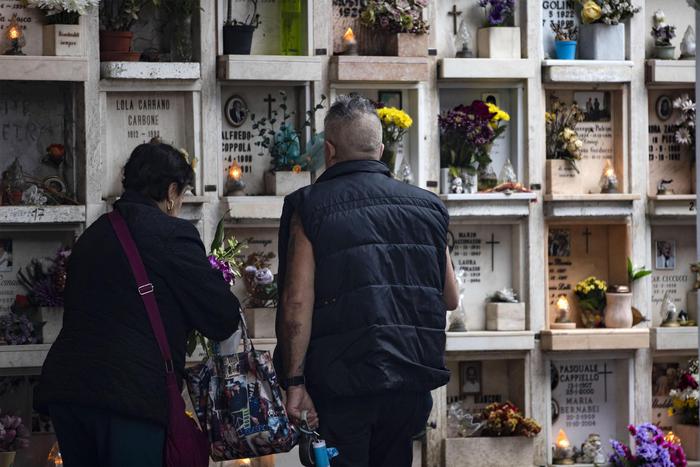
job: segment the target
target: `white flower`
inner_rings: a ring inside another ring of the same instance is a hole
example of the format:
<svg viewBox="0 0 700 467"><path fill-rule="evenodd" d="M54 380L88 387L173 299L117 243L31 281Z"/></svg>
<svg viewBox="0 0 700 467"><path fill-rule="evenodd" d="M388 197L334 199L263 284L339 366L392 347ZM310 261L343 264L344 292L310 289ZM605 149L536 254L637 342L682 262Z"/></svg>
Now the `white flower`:
<svg viewBox="0 0 700 467"><path fill-rule="evenodd" d="M37 8L45 11L49 15L65 12L72 13L77 13L80 15L86 15L89 9L99 5L99 0L27 0L27 6L33 8Z"/></svg>
<svg viewBox="0 0 700 467"><path fill-rule="evenodd" d="M675 136L676 142L683 145L690 145L691 141L691 135L690 131L686 128L680 128L676 131Z"/></svg>
<svg viewBox="0 0 700 467"><path fill-rule="evenodd" d="M683 103L686 96L681 96L683 97L677 97L673 102L673 108L678 109L682 108Z"/></svg>
<svg viewBox="0 0 700 467"><path fill-rule="evenodd" d="M682 111L687 113L692 111L694 112L696 108L696 104L692 101L688 100L683 102L682 107Z"/></svg>

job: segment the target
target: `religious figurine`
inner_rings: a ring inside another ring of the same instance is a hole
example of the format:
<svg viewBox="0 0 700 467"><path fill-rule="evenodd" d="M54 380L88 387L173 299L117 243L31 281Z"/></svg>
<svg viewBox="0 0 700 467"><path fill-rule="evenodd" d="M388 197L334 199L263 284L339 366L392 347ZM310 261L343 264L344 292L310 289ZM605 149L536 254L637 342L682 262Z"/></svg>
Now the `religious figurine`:
<svg viewBox="0 0 700 467"><path fill-rule="evenodd" d="M472 49L472 37L467 24L464 19L460 23L458 31L455 40L456 58L474 58L474 53Z"/></svg>
<svg viewBox="0 0 700 467"><path fill-rule="evenodd" d="M410 185L413 181L413 175L410 166L405 159L403 160L398 172L398 179L403 182Z"/></svg>
<svg viewBox="0 0 700 467"><path fill-rule="evenodd" d="M663 180L660 180L657 186L657 195L669 195L674 194L674 190L669 188L668 187L669 184L673 183L673 179L667 180L661 179Z"/></svg>
<svg viewBox="0 0 700 467"><path fill-rule="evenodd" d="M22 194L22 204L29 206L42 206L47 205L48 199L44 193L35 185L30 185Z"/></svg>
<svg viewBox="0 0 700 467"><path fill-rule="evenodd" d="M695 33L693 27L689 25L686 30L684 34L683 39L680 46L681 53L680 60L695 60L696 56L696 40Z"/></svg>
<svg viewBox="0 0 700 467"><path fill-rule="evenodd" d="M517 183L517 176L511 163L510 159L506 159L506 161L503 167L500 172L498 179L498 184L501 185L508 183L513 183L513 184Z"/></svg>
<svg viewBox="0 0 700 467"><path fill-rule="evenodd" d="M676 327L680 326L678 319L678 312L677 308L672 299L670 295L670 291L667 291L663 298L661 308L661 312L662 322L661 327Z"/></svg>
<svg viewBox="0 0 700 467"><path fill-rule="evenodd" d="M599 435L594 433L589 435L582 447L579 455L576 460L577 463L584 464L593 464L597 465L606 463L606 458L603 452L603 444Z"/></svg>
<svg viewBox="0 0 700 467"><path fill-rule="evenodd" d="M451 192L454 194L463 194L464 192L463 181L461 177L454 177L451 182Z"/></svg>

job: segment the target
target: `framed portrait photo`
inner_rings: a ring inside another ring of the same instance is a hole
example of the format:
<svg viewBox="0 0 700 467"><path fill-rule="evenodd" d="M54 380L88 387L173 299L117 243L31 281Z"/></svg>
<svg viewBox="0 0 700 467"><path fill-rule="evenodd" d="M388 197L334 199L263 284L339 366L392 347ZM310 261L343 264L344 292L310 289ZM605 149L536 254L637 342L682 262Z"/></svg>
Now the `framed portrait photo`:
<svg viewBox="0 0 700 467"><path fill-rule="evenodd" d="M403 109L402 95L402 91L398 90L379 90L378 93L378 101L383 104L387 107L393 107L399 109Z"/></svg>
<svg viewBox="0 0 700 467"><path fill-rule="evenodd" d="M607 91L583 91L579 92L574 92L574 100L580 109L583 111L586 122L606 122L611 120L611 94Z"/></svg>
<svg viewBox="0 0 700 467"><path fill-rule="evenodd" d="M249 109L246 103L241 96L233 95L226 102L224 109L225 118L230 125L237 128L243 125L247 120L249 113Z"/></svg>
<svg viewBox="0 0 700 467"><path fill-rule="evenodd" d="M0 238L0 272L11 272L13 269L13 239L4 239Z"/></svg>
<svg viewBox="0 0 700 467"><path fill-rule="evenodd" d="M674 270L676 267L676 242L672 240L657 240L655 243L655 269L660 270Z"/></svg>
<svg viewBox="0 0 700 467"><path fill-rule="evenodd" d="M463 395L479 395L482 391L482 366L481 362L465 361L460 362L459 370L460 394Z"/></svg>
<svg viewBox="0 0 700 467"><path fill-rule="evenodd" d="M673 113L673 105L671 97L666 95L662 95L657 99L656 106L656 112L657 116L660 120L665 121L670 119Z"/></svg>

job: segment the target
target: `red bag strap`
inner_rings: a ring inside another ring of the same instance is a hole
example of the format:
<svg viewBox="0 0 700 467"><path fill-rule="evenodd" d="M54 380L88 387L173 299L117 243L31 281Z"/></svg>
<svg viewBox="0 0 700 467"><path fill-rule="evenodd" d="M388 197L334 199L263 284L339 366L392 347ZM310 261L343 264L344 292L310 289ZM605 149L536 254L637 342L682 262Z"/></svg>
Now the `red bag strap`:
<svg viewBox="0 0 700 467"><path fill-rule="evenodd" d="M142 299L146 309L151 326L165 363L166 373L173 373L174 369L169 345L160 314L158 305L155 297L153 284L150 282L141 257L132 236L124 219L115 209L107 215L124 251L130 265L137 284L137 290Z"/></svg>

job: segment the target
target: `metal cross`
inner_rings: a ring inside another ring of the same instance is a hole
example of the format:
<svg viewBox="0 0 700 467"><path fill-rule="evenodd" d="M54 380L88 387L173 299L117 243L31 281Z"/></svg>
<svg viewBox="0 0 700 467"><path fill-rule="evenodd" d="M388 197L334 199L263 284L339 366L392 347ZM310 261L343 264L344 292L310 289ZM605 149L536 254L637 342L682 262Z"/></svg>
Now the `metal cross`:
<svg viewBox="0 0 700 467"><path fill-rule="evenodd" d="M456 5L453 5L452 11L449 11L447 15L452 16L453 22L453 34L456 35L457 33L457 17L461 15L462 13L463 12L457 10Z"/></svg>
<svg viewBox="0 0 700 467"><path fill-rule="evenodd" d="M586 254L589 254L589 239L592 234L592 233L587 226L582 234L586 237Z"/></svg>
<svg viewBox="0 0 700 467"><path fill-rule="evenodd" d="M491 236L491 240L484 243L491 246L491 269L492 273L494 271L495 255L495 245L497 245L501 243L502 242L496 241L495 240L495 236L492 232Z"/></svg>
<svg viewBox="0 0 700 467"><path fill-rule="evenodd" d="M268 97L264 99L264 103L265 101L268 105L268 119L271 119L272 117L272 103L277 101L276 100L276 99L271 96L271 94L268 94Z"/></svg>
<svg viewBox="0 0 700 467"><path fill-rule="evenodd" d="M607 370L607 363L604 363L604 370L600 372L598 372L599 375L603 375L604 377L604 392L605 402L607 402L608 393L607 382L607 375L612 374L614 372Z"/></svg>

